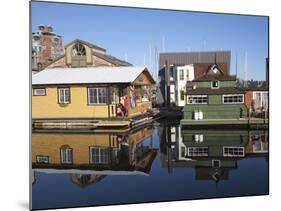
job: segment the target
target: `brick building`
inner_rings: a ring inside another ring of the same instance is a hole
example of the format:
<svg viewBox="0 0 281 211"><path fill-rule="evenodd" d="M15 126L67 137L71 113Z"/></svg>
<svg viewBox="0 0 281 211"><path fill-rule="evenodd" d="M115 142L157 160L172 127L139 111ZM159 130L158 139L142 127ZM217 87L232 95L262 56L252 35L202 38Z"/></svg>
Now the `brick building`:
<svg viewBox="0 0 281 211"><path fill-rule="evenodd" d="M54 34L53 27L49 25L39 25L37 31L32 33L32 70L33 72L37 72L45 68L50 62L64 54L64 49L62 43L62 36L59 35L55 33Z"/></svg>

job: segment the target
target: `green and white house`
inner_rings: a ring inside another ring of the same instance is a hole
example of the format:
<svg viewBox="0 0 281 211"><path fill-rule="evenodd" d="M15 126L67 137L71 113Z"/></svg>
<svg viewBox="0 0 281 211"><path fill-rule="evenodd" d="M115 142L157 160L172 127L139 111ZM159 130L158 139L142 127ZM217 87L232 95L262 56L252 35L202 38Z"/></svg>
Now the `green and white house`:
<svg viewBox="0 0 281 211"><path fill-rule="evenodd" d="M185 101L184 114L184 118L182 121L182 125L207 124L228 124L243 123L247 122L248 113L247 109L245 105L245 91L236 87L236 76L224 74L220 69L220 68L215 62L203 76L187 83L186 86Z"/></svg>

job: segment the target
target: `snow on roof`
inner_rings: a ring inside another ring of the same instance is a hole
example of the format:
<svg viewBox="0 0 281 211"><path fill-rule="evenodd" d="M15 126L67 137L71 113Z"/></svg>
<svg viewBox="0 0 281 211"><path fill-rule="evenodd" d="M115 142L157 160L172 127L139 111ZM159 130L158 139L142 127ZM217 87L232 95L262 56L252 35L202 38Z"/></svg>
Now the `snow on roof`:
<svg viewBox="0 0 281 211"><path fill-rule="evenodd" d="M102 83L131 83L147 68L143 67L128 66L126 67L96 67L74 68L48 68L36 74L32 75L32 85L57 84L79 84Z"/></svg>

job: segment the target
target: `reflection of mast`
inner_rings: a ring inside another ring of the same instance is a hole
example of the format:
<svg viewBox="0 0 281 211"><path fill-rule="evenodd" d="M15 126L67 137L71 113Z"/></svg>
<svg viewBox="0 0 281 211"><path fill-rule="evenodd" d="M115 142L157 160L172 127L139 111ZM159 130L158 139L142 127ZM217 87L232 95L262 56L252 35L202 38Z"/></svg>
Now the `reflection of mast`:
<svg viewBox="0 0 281 211"><path fill-rule="evenodd" d="M168 173L172 173L171 162L172 158L171 157L171 128L169 127L166 128L166 132L167 148L167 157L168 163L167 161L168 165Z"/></svg>

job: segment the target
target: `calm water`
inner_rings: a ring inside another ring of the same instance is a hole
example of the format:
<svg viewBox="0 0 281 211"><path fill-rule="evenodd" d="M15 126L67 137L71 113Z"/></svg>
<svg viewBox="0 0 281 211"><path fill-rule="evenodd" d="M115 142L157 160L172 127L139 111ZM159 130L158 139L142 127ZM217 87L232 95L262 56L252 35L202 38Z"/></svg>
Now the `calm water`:
<svg viewBox="0 0 281 211"><path fill-rule="evenodd" d="M192 199L249 195L268 194L268 131L248 131L242 130L238 131L222 130L184 130L175 125L147 126L130 132L102 131L91 133L33 133L32 147L33 175L32 196L33 209L69 207L158 201Z"/></svg>

